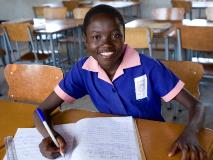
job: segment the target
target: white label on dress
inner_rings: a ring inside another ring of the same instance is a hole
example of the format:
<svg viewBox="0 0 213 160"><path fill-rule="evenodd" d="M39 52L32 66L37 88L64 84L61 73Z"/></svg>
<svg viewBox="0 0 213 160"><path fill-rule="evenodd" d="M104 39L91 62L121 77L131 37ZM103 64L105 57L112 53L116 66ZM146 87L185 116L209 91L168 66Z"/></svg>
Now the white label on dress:
<svg viewBox="0 0 213 160"><path fill-rule="evenodd" d="M147 97L147 76L145 75L138 77L134 79L135 85L136 100L142 99Z"/></svg>

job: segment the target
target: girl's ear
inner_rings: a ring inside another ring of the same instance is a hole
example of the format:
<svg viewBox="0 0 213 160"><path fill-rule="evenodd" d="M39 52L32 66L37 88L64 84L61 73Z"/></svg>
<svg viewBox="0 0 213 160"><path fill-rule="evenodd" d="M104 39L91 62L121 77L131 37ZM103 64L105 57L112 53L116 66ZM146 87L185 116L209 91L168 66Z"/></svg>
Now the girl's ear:
<svg viewBox="0 0 213 160"><path fill-rule="evenodd" d="M86 35L84 33L82 37L84 42L87 43Z"/></svg>

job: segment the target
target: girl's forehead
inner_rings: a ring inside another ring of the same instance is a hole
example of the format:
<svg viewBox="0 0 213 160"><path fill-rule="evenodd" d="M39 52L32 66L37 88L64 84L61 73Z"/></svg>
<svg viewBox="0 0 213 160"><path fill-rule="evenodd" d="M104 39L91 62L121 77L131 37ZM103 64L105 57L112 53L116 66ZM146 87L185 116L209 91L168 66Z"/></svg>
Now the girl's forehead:
<svg viewBox="0 0 213 160"><path fill-rule="evenodd" d="M115 26L119 27L121 24L119 20L114 16L107 14L95 14L97 15L93 15L90 20L90 22L87 27L87 28L102 26Z"/></svg>
<svg viewBox="0 0 213 160"><path fill-rule="evenodd" d="M107 14L95 14L97 15L93 15L90 20L90 23L88 24L91 24L95 22L111 21L116 21L116 18L114 16Z"/></svg>

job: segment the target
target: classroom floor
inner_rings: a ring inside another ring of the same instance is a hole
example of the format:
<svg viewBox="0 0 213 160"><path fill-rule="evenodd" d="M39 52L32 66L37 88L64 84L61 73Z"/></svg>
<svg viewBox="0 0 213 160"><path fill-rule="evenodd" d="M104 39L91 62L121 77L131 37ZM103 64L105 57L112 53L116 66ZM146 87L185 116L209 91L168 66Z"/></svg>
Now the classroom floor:
<svg viewBox="0 0 213 160"><path fill-rule="evenodd" d="M206 108L206 115L204 127L213 129L213 83L213 79L208 79L210 80L203 80L201 86L200 84L201 101L205 104ZM170 110L168 110L166 105L164 104L163 103L162 112L163 117L164 115L165 120L170 122L181 123L183 124L187 122L187 110L183 109L182 113L177 110L181 107L174 103L172 103L172 106ZM83 109L91 111L97 111L94 106L89 97L90 96L86 96L77 101L72 104L63 104L62 109L67 110L65 109L76 108ZM0 96L1 94L0 98L8 98L7 95L8 86L7 86L3 73L3 67L0 67ZM174 119L173 118L175 114L177 117L178 118ZM160 54L156 54L155 57L159 58L161 58L157 56Z"/></svg>

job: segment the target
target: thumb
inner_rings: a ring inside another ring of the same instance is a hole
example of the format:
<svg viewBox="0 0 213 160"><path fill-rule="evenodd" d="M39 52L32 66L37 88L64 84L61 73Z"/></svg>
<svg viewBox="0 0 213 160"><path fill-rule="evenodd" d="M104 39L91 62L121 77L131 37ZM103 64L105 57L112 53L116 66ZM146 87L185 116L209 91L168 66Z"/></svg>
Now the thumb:
<svg viewBox="0 0 213 160"><path fill-rule="evenodd" d="M61 136L57 136L57 142L59 143L60 151L64 152L66 144L66 143L62 137Z"/></svg>
<svg viewBox="0 0 213 160"><path fill-rule="evenodd" d="M173 156L177 153L178 149L178 144L176 143L174 144L173 144L169 152L168 157L172 157Z"/></svg>

